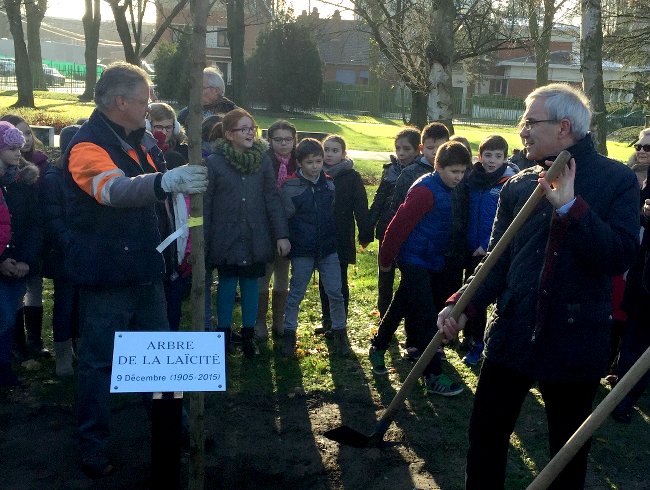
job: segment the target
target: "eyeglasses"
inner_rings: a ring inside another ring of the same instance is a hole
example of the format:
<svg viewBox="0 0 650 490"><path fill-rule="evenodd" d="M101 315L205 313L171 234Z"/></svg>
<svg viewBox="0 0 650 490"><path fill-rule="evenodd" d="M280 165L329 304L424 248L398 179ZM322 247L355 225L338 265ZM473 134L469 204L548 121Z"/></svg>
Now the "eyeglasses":
<svg viewBox="0 0 650 490"><path fill-rule="evenodd" d="M239 131L243 134L255 134L258 128L257 126L253 126L249 127L245 126L243 127L238 128L234 128L230 131L235 132Z"/></svg>
<svg viewBox="0 0 650 490"><path fill-rule="evenodd" d="M636 144L638 145L634 145L634 149L635 147L636 151L640 151L642 150L647 153L650 153L650 144L646 144L642 145Z"/></svg>
<svg viewBox="0 0 650 490"><path fill-rule="evenodd" d="M174 127L173 125L168 125L164 126L160 125L154 125L153 128L156 131L171 131L175 128Z"/></svg>
<svg viewBox="0 0 650 490"><path fill-rule="evenodd" d="M286 138L278 137L274 137L270 139L275 143L281 144L284 143L286 144L294 142L294 138L292 137L284 137Z"/></svg>
<svg viewBox="0 0 650 490"><path fill-rule="evenodd" d="M526 119L520 122L520 127L529 131L533 128L533 126L539 123L550 122L558 122L555 120L550 120L552 119L544 120L532 120Z"/></svg>

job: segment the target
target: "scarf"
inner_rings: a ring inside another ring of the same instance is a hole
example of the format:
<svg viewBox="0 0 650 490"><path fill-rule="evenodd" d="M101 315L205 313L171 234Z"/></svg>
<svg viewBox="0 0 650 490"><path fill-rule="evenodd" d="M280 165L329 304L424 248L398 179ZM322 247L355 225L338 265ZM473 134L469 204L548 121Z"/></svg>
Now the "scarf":
<svg viewBox="0 0 650 490"><path fill-rule="evenodd" d="M323 169L327 175L329 175L334 180L342 171L349 170L353 168L353 161L349 159L343 159L337 164L330 166L324 165Z"/></svg>
<svg viewBox="0 0 650 490"><path fill-rule="evenodd" d="M262 157L267 147L260 141L254 141L253 146L243 152L234 149L231 143L225 139L220 138L215 141L215 147L221 151L232 166L240 172L247 175L257 172L261 167Z"/></svg>
<svg viewBox="0 0 650 490"><path fill-rule="evenodd" d="M276 185L278 189L281 188L282 184L287 180L288 174L288 165L291 157L290 153L284 156L275 153L275 156L279 163L278 173L277 178Z"/></svg>
<svg viewBox="0 0 650 490"><path fill-rule="evenodd" d="M469 177L469 182L471 186L482 191L489 189L497 185L497 184L503 176L508 167L506 163L505 163L497 170L491 173L487 173L482 166L480 162L477 162L474 167Z"/></svg>

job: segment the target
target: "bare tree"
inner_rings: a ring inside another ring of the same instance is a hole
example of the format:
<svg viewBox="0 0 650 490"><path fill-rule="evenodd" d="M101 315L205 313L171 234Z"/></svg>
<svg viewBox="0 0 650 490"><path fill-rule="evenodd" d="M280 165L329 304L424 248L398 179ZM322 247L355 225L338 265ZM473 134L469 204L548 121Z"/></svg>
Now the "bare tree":
<svg viewBox="0 0 650 490"><path fill-rule="evenodd" d="M101 22L100 4L100 0L85 0L85 11L82 20L84 30L85 42L85 50L84 55L86 64L85 85L85 89L83 93L79 98L82 100L92 100L96 83L97 75L97 55Z"/></svg>
<svg viewBox="0 0 650 490"><path fill-rule="evenodd" d="M226 5L227 7L227 35L230 48L230 52L232 65L232 99L240 106L244 105L244 96L246 85L246 78L244 52L245 26L244 0L229 0Z"/></svg>
<svg viewBox="0 0 650 490"><path fill-rule="evenodd" d="M592 127L594 142L598 150L602 154L607 155L607 149L606 142L607 130L606 112L604 100L604 90L602 64L603 59L602 55L603 33L602 29L601 0L581 0L581 68L583 80L583 89L590 97L593 112Z"/></svg>
<svg viewBox="0 0 650 490"><path fill-rule="evenodd" d="M556 5L556 0L544 0L540 2L536 0L526 0L525 5L528 11L529 28L530 38L533 44L536 67L536 86L539 87L548 84L549 80L550 49L552 33L554 21L558 8L565 0L560 0ZM543 19L540 27L539 22L540 15Z"/></svg>
<svg viewBox="0 0 650 490"><path fill-rule="evenodd" d="M3 0L5 9L9 23L10 31L14 40L15 62L16 77L18 92L18 99L13 107L34 107L34 101L32 77L22 24L21 11L21 0Z"/></svg>
<svg viewBox="0 0 650 490"><path fill-rule="evenodd" d="M484 0L352 0L352 10L364 21L371 36L381 53L393 67L402 81L412 91L411 123L420 127L425 126L427 119L442 120L451 126L451 100L452 86L451 71L454 64L470 58L479 58L495 51L509 46L514 36L515 25L512 6L505 6L501 3Z"/></svg>
<svg viewBox="0 0 650 490"><path fill-rule="evenodd" d="M34 89L46 90L47 88L43 72L41 48L40 29L43 18L47 9L47 0L24 0L26 16L26 26L27 34L28 54L34 86Z"/></svg>
<svg viewBox="0 0 650 490"><path fill-rule="evenodd" d="M165 14L162 0L139 0L135 2L131 0L104 0L110 5L115 21L116 28L123 46L126 61L139 66L142 59L146 58L152 51L165 31L171 24L174 19L183 9L187 4L189 0L177 0L170 12ZM163 18L163 22L158 25L148 42L144 39L143 24L144 13L148 5L154 5Z"/></svg>

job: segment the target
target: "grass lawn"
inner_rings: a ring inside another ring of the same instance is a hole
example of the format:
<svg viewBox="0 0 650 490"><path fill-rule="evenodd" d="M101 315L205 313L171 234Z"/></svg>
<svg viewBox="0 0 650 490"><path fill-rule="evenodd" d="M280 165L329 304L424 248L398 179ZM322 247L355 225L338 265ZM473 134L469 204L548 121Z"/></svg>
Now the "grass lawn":
<svg viewBox="0 0 650 490"><path fill-rule="evenodd" d="M289 113L281 115L270 115L264 111L254 114L260 128L266 128L279 118L284 118L295 124L298 130L341 134L350 149L369 151L393 151L394 137L403 126L402 121L368 116L346 116L323 113L312 115L306 115ZM79 118L88 117L94 107L94 103L80 103L75 95L49 92L35 92L37 109L13 109L9 107L17 100L15 91L0 92L0 113L5 114L11 112L18 113L33 124L63 126L74 123ZM515 127L482 126L458 124L454 126L456 134L464 136L470 141L474 154L478 153L478 147L481 141L491 134L500 134L509 142L510 150L523 147ZM624 143L612 140L608 142L609 157L625 162L634 151ZM368 168L370 176L374 174L374 169Z"/></svg>

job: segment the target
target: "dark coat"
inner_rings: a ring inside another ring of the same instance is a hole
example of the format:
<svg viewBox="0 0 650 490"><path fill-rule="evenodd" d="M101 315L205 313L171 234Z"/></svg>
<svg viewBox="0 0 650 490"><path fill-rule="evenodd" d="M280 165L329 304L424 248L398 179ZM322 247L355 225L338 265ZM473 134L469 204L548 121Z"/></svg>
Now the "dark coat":
<svg viewBox="0 0 650 490"><path fill-rule="evenodd" d="M14 181L3 187L5 202L10 214L11 226L11 237L7 247L0 251L0 263L9 258L28 264L31 274L39 271L43 237L41 210L38 197L37 183L28 184L21 181Z"/></svg>
<svg viewBox="0 0 650 490"><path fill-rule="evenodd" d="M391 154L391 162L384 165L381 181L369 210L369 227L375 230L375 236L379 241L383 240L384 235L387 228L396 211L392 209L391 204L393 194L397 180L404 168L395 157Z"/></svg>
<svg viewBox="0 0 650 490"><path fill-rule="evenodd" d="M468 308L468 313L480 311L496 300L496 307L486 331L486 355L488 359L537 379L555 381L591 381L599 379L606 372L610 347L609 339L612 322L611 277L625 272L630 266L638 250L639 191L635 175L624 165L596 153L590 134L568 149L576 161L575 202L566 216L560 217L544 198L519 231L477 292ZM490 248L496 243L535 188L541 167L537 166L513 176L502 188Z"/></svg>
<svg viewBox="0 0 650 490"><path fill-rule="evenodd" d="M209 185L204 197L204 223L206 259L208 266L227 265L249 266L258 263L266 263L273 260L276 240L289 237L287 220L277 188L270 157L264 155L259 169L251 174L243 174L232 165L220 150L207 157L206 163L209 173Z"/></svg>
<svg viewBox="0 0 650 490"><path fill-rule="evenodd" d="M283 184L281 194L289 224L291 247L290 257L307 257L322 258L337 252L336 226L334 216L334 203L335 193L333 181L321 171L320 178L315 184L305 178L298 172L295 177L288 180Z"/></svg>
<svg viewBox="0 0 650 490"><path fill-rule="evenodd" d="M360 175L354 168L352 160L345 160L325 172L333 179L335 189L334 212L336 227L337 251L340 263L352 264L356 263L355 220L359 231L359 243L370 243L373 239L373 230L368 225L368 203L366 191Z"/></svg>
<svg viewBox="0 0 650 490"><path fill-rule="evenodd" d="M62 169L54 166L49 166L45 173L40 180L40 195L43 217L44 234L43 275L51 278L60 277L63 272L63 262L64 252L70 242L70 231L65 218L65 198L66 194L64 176Z"/></svg>

